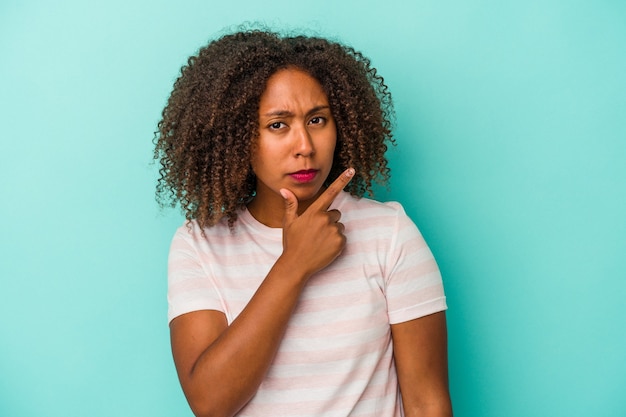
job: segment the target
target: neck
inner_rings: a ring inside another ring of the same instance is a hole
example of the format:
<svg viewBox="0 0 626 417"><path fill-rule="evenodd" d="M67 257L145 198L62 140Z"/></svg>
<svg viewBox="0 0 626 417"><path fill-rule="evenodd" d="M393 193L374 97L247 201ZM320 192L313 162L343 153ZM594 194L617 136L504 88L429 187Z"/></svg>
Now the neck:
<svg viewBox="0 0 626 417"><path fill-rule="evenodd" d="M285 209L285 202L281 195L272 193L268 194L262 193L257 195L248 203L247 208L251 215L258 221L266 226L273 228L282 228ZM317 199L317 195L315 198L304 200L298 200L298 208L297 212L299 216ZM324 191L323 188L318 194Z"/></svg>
<svg viewBox="0 0 626 417"><path fill-rule="evenodd" d="M247 208L251 215L258 221L266 226L273 228L282 228L284 213L285 209L284 206L284 202L281 195L280 200L272 199L270 201L266 201L258 196L256 196L248 203Z"/></svg>

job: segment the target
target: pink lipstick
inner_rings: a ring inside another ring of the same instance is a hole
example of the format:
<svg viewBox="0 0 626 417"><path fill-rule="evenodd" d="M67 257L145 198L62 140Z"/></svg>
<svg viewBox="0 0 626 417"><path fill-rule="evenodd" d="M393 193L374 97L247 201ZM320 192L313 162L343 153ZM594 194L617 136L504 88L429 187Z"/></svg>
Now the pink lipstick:
<svg viewBox="0 0 626 417"><path fill-rule="evenodd" d="M302 170L292 173L289 174L289 176L298 182L302 183L306 183L310 182L315 179L316 175L317 177L318 170L313 169L310 169L306 170Z"/></svg>

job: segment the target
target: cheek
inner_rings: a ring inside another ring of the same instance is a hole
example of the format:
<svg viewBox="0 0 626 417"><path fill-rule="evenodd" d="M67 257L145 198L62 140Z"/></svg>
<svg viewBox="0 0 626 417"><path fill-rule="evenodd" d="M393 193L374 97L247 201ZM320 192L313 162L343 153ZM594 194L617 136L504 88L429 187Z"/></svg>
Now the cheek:
<svg viewBox="0 0 626 417"><path fill-rule="evenodd" d="M255 147L252 153L250 163L252 169L255 175L259 176L259 174L272 172L273 168L277 166L277 164L285 158L284 151L280 147L266 141L260 141Z"/></svg>
<svg viewBox="0 0 626 417"><path fill-rule="evenodd" d="M264 175L263 172L267 171L266 166L267 165L263 157L259 154L257 149L255 153L251 156L250 165L251 169L255 176L259 177Z"/></svg>
<svg viewBox="0 0 626 417"><path fill-rule="evenodd" d="M337 145L337 130L335 124L333 120L331 131L328 136L328 140L331 145L332 152L334 153L334 151Z"/></svg>
<svg viewBox="0 0 626 417"><path fill-rule="evenodd" d="M326 152L332 156L334 153L337 146L337 144L336 135L329 135L329 136L325 142L326 144Z"/></svg>
<svg viewBox="0 0 626 417"><path fill-rule="evenodd" d="M262 167L267 157L268 153L267 148L266 141L259 139L253 146L251 150L250 163L254 170L258 167Z"/></svg>

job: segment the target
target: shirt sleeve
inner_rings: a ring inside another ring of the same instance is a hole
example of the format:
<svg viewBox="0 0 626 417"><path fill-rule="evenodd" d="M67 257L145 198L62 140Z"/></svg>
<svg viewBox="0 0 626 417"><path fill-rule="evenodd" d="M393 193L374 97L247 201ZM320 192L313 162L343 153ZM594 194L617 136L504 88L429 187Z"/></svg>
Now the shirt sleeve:
<svg viewBox="0 0 626 417"><path fill-rule="evenodd" d="M172 240L168 262L168 322L183 314L200 310L215 310L224 312L223 303L210 272L204 267L202 257L197 247L197 242L193 231L196 225L189 227L185 225L178 229Z"/></svg>
<svg viewBox="0 0 626 417"><path fill-rule="evenodd" d="M431 251L416 226L406 214L399 203L386 203L397 208L397 218L389 251L385 271L385 279L388 314L390 323L395 324L411 320L447 309L442 279L438 266Z"/></svg>

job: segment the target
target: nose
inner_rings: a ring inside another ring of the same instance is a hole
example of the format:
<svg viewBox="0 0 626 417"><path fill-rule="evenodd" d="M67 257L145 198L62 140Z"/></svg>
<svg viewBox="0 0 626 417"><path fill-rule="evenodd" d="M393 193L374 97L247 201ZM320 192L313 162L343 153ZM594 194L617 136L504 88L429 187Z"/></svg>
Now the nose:
<svg viewBox="0 0 626 417"><path fill-rule="evenodd" d="M306 126L303 126L295 132L294 145L294 155L297 157L310 157L315 153L315 149L311 135Z"/></svg>

